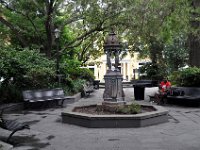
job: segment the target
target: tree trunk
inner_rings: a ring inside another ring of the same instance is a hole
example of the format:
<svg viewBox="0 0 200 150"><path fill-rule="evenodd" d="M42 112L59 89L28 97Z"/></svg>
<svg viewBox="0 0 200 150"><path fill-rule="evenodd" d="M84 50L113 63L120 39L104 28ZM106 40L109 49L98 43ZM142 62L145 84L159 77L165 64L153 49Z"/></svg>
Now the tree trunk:
<svg viewBox="0 0 200 150"><path fill-rule="evenodd" d="M52 37L53 23L52 25L53 10L54 12L53 5L54 1L52 0L48 1L46 1L46 16L47 18L45 22L45 27L47 39L45 47L45 51L46 55L50 58L51 57L52 45L53 38Z"/></svg>
<svg viewBox="0 0 200 150"><path fill-rule="evenodd" d="M163 46L162 42L159 41L153 37L151 37L150 44L150 57L152 61L152 64L156 64L164 62L161 60L163 60L162 56Z"/></svg>
<svg viewBox="0 0 200 150"><path fill-rule="evenodd" d="M200 58L199 60L200 54L200 42L199 38L200 40L199 34L195 34L191 33L188 37L189 47L189 62L190 66L193 66L200 67ZM199 14L195 13L193 13L191 14L194 19L193 18L190 22L191 27L194 29L195 29L199 30L200 26L200 22L196 20L195 21L195 17L199 17ZM195 9L199 9L200 5L200 1L198 0L193 0L192 3L192 7Z"/></svg>
<svg viewBox="0 0 200 150"><path fill-rule="evenodd" d="M190 49L189 54L189 62L190 66L193 66L200 67L200 58L199 60L200 54L200 42L196 36L191 34L190 36L189 34L189 51Z"/></svg>

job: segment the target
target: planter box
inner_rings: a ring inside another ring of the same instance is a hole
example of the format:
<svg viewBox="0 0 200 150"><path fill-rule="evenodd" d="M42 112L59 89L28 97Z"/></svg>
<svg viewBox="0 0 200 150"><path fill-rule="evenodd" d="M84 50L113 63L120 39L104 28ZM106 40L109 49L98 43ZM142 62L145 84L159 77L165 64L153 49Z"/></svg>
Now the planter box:
<svg viewBox="0 0 200 150"><path fill-rule="evenodd" d="M69 108L66 112L62 112L61 117L62 115L62 122L86 127L91 128L124 128L139 127L143 127L147 126L152 125L163 123L168 121L168 111L163 108L164 107L158 106L151 106L154 107L156 110L152 112L147 112L138 114L124 115L96 115L81 113L73 112L72 110L75 108Z"/></svg>

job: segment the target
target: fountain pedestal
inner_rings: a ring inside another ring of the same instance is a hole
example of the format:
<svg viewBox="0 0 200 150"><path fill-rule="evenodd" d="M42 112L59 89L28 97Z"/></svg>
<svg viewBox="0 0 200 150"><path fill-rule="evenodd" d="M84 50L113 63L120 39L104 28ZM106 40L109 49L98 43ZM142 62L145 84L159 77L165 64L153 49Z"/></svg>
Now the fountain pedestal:
<svg viewBox="0 0 200 150"><path fill-rule="evenodd" d="M123 78L120 72L117 70L111 71L113 70L108 70L105 76L104 75L105 85L105 90L103 96L104 101L103 104L112 105L124 105L126 103L125 100L125 95L123 89L122 82Z"/></svg>

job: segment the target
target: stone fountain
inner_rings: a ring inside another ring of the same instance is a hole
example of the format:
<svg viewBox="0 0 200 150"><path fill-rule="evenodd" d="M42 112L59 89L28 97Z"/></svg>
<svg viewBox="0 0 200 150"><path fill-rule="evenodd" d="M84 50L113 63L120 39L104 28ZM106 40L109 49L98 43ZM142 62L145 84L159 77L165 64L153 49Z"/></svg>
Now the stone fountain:
<svg viewBox="0 0 200 150"><path fill-rule="evenodd" d="M61 113L62 118L62 122L65 123L73 124L86 127L97 128L121 128L140 127L163 123L168 121L168 111L163 108L164 107L158 106L141 106L147 108L153 110L153 111L136 114L118 114L114 113L108 114L103 114L99 113L99 114L81 112L76 110L85 110L89 108L94 108L109 111L113 110L117 107L122 106L127 106L125 99L125 95L123 89L122 81L123 79L119 69L119 56L122 50L122 46L114 32L110 32L105 40L104 49L107 56L107 65L108 69L104 77L105 81L105 89L103 95L103 100L102 104L91 105L85 106L73 106L69 107ZM111 58L115 58L114 69L112 69L112 63Z"/></svg>
<svg viewBox="0 0 200 150"><path fill-rule="evenodd" d="M104 48L105 53L107 56L107 63L108 69L105 76L104 75L105 84L105 88L103 96L104 101L103 104L104 105L110 106L123 105L125 104L125 95L123 89L122 82L123 78L118 67L119 67L119 56L122 49L122 46L114 32L111 32L107 37L105 41ZM112 58L115 57L114 70L111 70L112 66L111 60L111 56Z"/></svg>

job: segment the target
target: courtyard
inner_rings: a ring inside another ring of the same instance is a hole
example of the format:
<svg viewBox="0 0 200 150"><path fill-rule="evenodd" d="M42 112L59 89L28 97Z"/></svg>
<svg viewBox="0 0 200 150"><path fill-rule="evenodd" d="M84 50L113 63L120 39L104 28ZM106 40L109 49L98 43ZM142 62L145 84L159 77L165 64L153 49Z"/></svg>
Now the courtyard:
<svg viewBox="0 0 200 150"><path fill-rule="evenodd" d="M11 119L15 119L21 122L27 122L30 126L30 130L25 130L17 132L12 139L14 146L14 150L63 150L105 150L130 150L134 149L141 150L147 149L148 150L198 150L200 145L199 143L200 133L200 112L199 108L194 108L171 105L162 106L169 111L169 115L168 122L162 124L139 128L112 128L108 129L104 128L99 129L95 128L88 128L67 124L63 124L61 120L61 113L70 105L81 105L94 104L102 102L103 88L95 91L87 98L83 98L74 103L66 103L64 108L52 108L36 110L24 110L11 112L5 116ZM148 100L148 96L157 91L157 88L146 88L145 96L145 100L136 102L153 105L157 104L150 104ZM125 88L126 99L133 100L133 88ZM7 135L0 128L1 135Z"/></svg>
<svg viewBox="0 0 200 150"><path fill-rule="evenodd" d="M50 0L42 1L34 0L26 1L0 0L0 7L0 90L0 150L136 150L199 150L200 126L200 50L200 0L170 0L166 1L158 0L105 0L88 1L82 0ZM93 112L88 114L74 111L92 107ZM95 116L97 110L104 114ZM71 109L71 113L66 111ZM33 105L37 107L28 107Z"/></svg>

